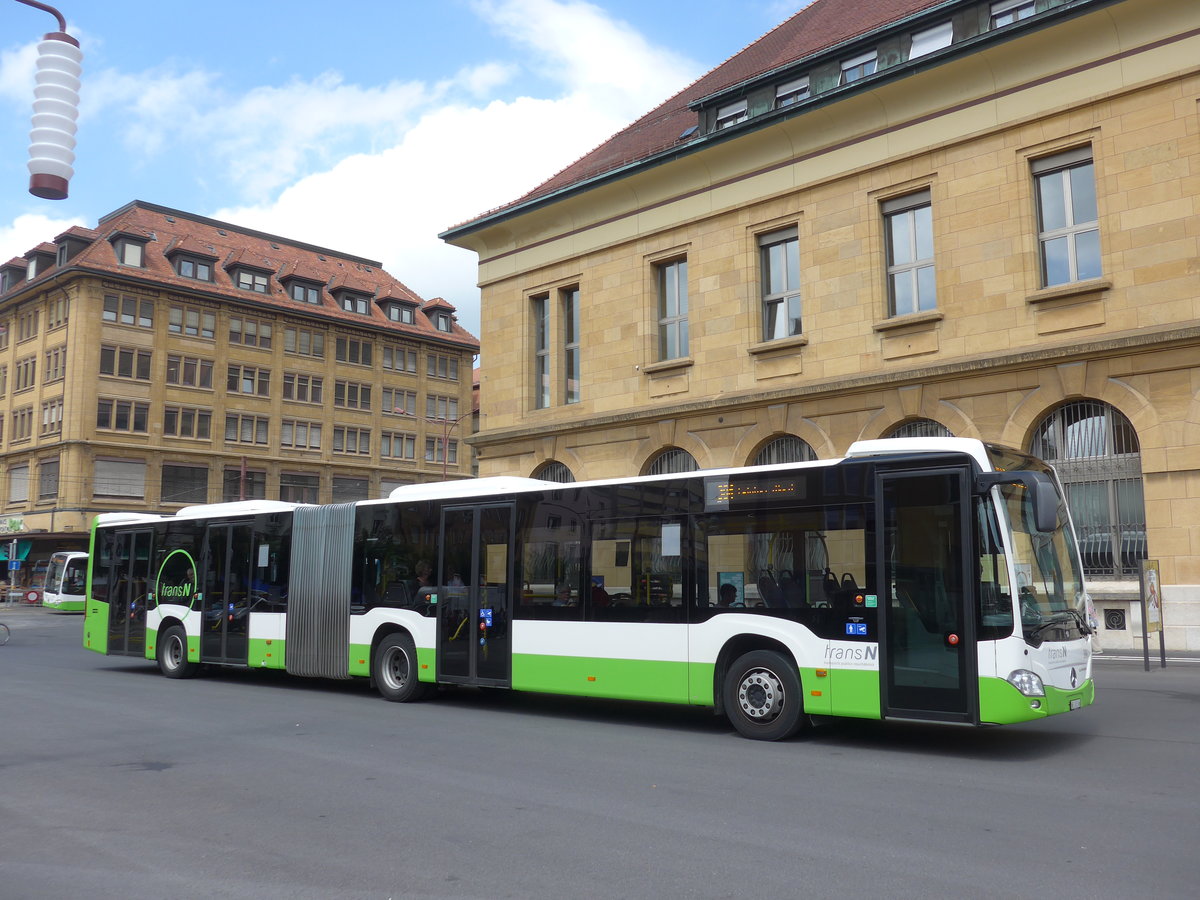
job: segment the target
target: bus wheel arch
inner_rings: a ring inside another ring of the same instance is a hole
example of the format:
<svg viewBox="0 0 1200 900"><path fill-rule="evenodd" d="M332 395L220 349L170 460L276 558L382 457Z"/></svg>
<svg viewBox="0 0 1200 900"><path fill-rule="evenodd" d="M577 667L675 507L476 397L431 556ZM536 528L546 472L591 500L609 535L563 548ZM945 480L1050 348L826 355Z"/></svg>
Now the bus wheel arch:
<svg viewBox="0 0 1200 900"><path fill-rule="evenodd" d="M715 695L719 706L739 733L748 738L773 741L789 737L807 725L800 675L794 656L785 646L774 640L749 636L729 642L722 650L715 670Z"/></svg>
<svg viewBox="0 0 1200 900"><path fill-rule="evenodd" d="M384 699L395 702L412 702L428 698L437 687L432 684L421 682L418 675L419 667L415 644L411 634L407 630L399 627L377 634L373 643L371 659L371 681Z"/></svg>
<svg viewBox="0 0 1200 900"><path fill-rule="evenodd" d="M166 627L160 627L156 644L156 658L160 671L165 677L179 679L193 677L199 669L199 664L188 660L188 645L186 632L182 624L176 619L167 619L161 624Z"/></svg>

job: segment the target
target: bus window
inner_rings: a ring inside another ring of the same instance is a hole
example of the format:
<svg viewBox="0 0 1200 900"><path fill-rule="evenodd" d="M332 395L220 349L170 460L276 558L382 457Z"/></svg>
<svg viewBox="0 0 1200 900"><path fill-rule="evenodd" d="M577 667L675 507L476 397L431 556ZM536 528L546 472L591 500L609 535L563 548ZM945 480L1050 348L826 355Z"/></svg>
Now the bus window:
<svg viewBox="0 0 1200 900"><path fill-rule="evenodd" d="M581 569L582 527L574 515L565 515L560 511L549 511L543 503L534 509L535 520L524 529L518 542L521 547L522 588L517 613L518 618L577 620L581 617Z"/></svg>
<svg viewBox="0 0 1200 900"><path fill-rule="evenodd" d="M678 521L654 518L593 523L589 550L591 569L588 582L594 598L587 608L586 619L606 621L684 622L683 600L682 555L687 529ZM606 596L602 597L596 587L601 587Z"/></svg>
<svg viewBox="0 0 1200 900"><path fill-rule="evenodd" d="M995 640L1012 635L1014 627L1014 621L1011 586L1009 581L1007 559L1003 549L995 507L990 498L976 502L978 520L980 575L980 591L977 612L977 639L982 640Z"/></svg>

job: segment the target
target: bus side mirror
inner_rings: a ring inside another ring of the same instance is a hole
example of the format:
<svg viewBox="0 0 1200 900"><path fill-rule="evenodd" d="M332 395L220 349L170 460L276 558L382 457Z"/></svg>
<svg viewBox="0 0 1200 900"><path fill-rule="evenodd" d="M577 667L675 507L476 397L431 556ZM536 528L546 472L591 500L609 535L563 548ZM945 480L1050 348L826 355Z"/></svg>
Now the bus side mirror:
<svg viewBox="0 0 1200 900"><path fill-rule="evenodd" d="M1038 531L1046 533L1053 532L1057 527L1058 523L1057 519L1058 495L1052 482L1047 479L1039 478L1035 483L1033 497L1035 526Z"/></svg>

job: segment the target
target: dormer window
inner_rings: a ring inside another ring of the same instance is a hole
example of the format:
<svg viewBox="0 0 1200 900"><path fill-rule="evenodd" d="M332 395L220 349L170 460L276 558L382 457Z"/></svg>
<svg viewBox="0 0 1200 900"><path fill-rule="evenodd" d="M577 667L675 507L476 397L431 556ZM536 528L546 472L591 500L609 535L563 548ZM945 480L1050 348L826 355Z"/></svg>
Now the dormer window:
<svg viewBox="0 0 1200 900"><path fill-rule="evenodd" d="M810 95L809 77L805 77L793 80L777 86L776 91L775 108L781 108L808 99Z"/></svg>
<svg viewBox="0 0 1200 900"><path fill-rule="evenodd" d="M437 330L448 333L452 333L452 318L449 313L439 312L434 314L434 325Z"/></svg>
<svg viewBox="0 0 1200 900"><path fill-rule="evenodd" d="M746 120L748 116L748 102L744 99L718 108L715 128L718 130L733 126Z"/></svg>
<svg viewBox="0 0 1200 900"><path fill-rule="evenodd" d="M295 301L317 305L321 305L321 287L313 283L292 280L289 286L289 295L291 299Z"/></svg>
<svg viewBox="0 0 1200 900"><path fill-rule="evenodd" d="M269 292L269 274L256 270L244 268L235 268L231 273L234 284L240 289L264 294Z"/></svg>
<svg viewBox="0 0 1200 900"><path fill-rule="evenodd" d="M76 238L67 238L58 244L56 260L57 265L61 266L65 264L89 246L89 242Z"/></svg>
<svg viewBox="0 0 1200 900"><path fill-rule="evenodd" d="M931 28L913 34L911 47L909 53L909 59L914 59L951 45L953 37L953 27L951 22L947 21Z"/></svg>
<svg viewBox="0 0 1200 900"><path fill-rule="evenodd" d="M25 277L25 269L15 265L11 265L0 268L0 292L7 292L23 281Z"/></svg>
<svg viewBox="0 0 1200 900"><path fill-rule="evenodd" d="M31 281L36 277L53 267L55 258L53 254L38 252L27 257L28 263L26 279Z"/></svg>
<svg viewBox="0 0 1200 900"><path fill-rule="evenodd" d="M391 321L406 324L415 324L415 307L409 304L393 303L386 306L386 312L387 318Z"/></svg>
<svg viewBox="0 0 1200 900"><path fill-rule="evenodd" d="M212 265L210 261L193 256L182 254L175 255L174 264L176 274L181 277L204 281L212 281Z"/></svg>
<svg viewBox="0 0 1200 900"><path fill-rule="evenodd" d="M842 85L849 84L875 73L877 66L877 52L873 50L867 53L842 61L840 83Z"/></svg>
<svg viewBox="0 0 1200 900"><path fill-rule="evenodd" d="M342 309L349 312L361 315L369 315L369 305L368 298L363 295L345 291L338 294L338 302Z"/></svg>
<svg viewBox="0 0 1200 900"><path fill-rule="evenodd" d="M125 266L138 267L144 267L145 247L146 241L122 235L115 238L112 242L118 263Z"/></svg>
<svg viewBox="0 0 1200 900"><path fill-rule="evenodd" d="M1000 0L991 4L991 13L990 26L992 30L1013 24L1018 21L1031 17L1035 11L1035 0Z"/></svg>

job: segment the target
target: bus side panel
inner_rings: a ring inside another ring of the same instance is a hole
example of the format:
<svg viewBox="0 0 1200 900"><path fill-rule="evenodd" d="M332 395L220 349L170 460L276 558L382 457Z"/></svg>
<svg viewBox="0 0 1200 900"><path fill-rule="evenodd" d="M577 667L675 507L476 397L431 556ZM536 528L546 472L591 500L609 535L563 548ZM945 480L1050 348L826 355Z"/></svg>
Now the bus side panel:
<svg viewBox="0 0 1200 900"><path fill-rule="evenodd" d="M285 668L285 613L250 613L248 653L247 665L252 668L264 668L281 669Z"/></svg>
<svg viewBox="0 0 1200 900"><path fill-rule="evenodd" d="M881 719L881 705L880 674L878 669L864 669L828 668L832 699L830 715L860 718Z"/></svg>
<svg viewBox="0 0 1200 900"><path fill-rule="evenodd" d="M107 654L108 648L109 614L109 604L89 598L86 604L83 634L83 644L85 648L103 654Z"/></svg>

